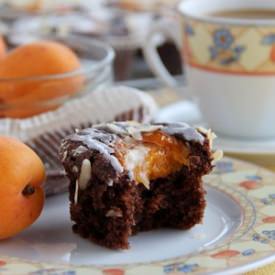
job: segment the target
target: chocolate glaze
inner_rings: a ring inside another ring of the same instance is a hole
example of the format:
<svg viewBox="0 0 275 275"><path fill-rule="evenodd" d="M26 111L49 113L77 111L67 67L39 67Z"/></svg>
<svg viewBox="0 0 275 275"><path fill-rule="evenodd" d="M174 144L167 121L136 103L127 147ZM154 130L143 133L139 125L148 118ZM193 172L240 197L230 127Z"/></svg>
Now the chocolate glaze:
<svg viewBox="0 0 275 275"><path fill-rule="evenodd" d="M176 137L181 139L185 141L192 141L200 143L202 146L205 140L205 136L196 129L192 127L186 123L182 122L176 122L174 123L162 123L159 125L163 125L162 131L168 134ZM160 124L155 124L158 125Z"/></svg>
<svg viewBox="0 0 275 275"><path fill-rule="evenodd" d="M115 123L102 124L93 126L96 128L103 130L110 133L122 136L132 136L133 138L137 138L139 134L147 132L152 132L158 130L160 130L170 135L175 136L183 140L188 141L193 141L198 143L203 144L206 137L196 129L192 127L186 123L181 122L171 123L163 123L145 124L141 124L134 122L113 122Z"/></svg>
<svg viewBox="0 0 275 275"><path fill-rule="evenodd" d="M114 123L98 124L93 127L78 131L64 139L61 146L60 154L62 162L65 163L68 157L79 155L86 155L88 151L96 151L108 162L109 162L117 174L124 172L124 169L115 155L115 148L114 150L115 141L128 137L138 140L142 139L142 133L149 132L153 132L159 130L175 137L187 143L192 142L201 146L208 141L206 137L196 129L191 127L185 123L166 123L146 124L142 124L135 122L112 122Z"/></svg>
<svg viewBox="0 0 275 275"><path fill-rule="evenodd" d="M112 146L116 137L114 134L105 133L95 128L89 128L80 131L70 136L63 141L62 147L66 147L67 141L72 142L78 142L81 144L78 148L81 146L82 149L83 145L87 147L87 150L93 150L97 151L108 159L115 170L120 173L123 172L123 168L117 158L113 155L115 151ZM66 159L67 150L61 149L63 152L62 159ZM79 155L86 152L83 149L79 151ZM74 153L77 152L77 148L76 148Z"/></svg>

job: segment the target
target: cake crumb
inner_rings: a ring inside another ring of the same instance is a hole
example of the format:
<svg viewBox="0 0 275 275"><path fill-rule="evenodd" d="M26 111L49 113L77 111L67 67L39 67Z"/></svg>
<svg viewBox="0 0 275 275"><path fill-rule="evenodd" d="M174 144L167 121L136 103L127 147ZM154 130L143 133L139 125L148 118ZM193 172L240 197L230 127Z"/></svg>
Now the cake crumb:
<svg viewBox="0 0 275 275"><path fill-rule="evenodd" d="M79 171L77 166L75 164L72 168L72 170L74 173L78 173L78 171Z"/></svg>
<svg viewBox="0 0 275 275"><path fill-rule="evenodd" d="M115 209L111 209L106 213L106 217L122 217L123 215L122 216L122 211L120 209L116 208Z"/></svg>

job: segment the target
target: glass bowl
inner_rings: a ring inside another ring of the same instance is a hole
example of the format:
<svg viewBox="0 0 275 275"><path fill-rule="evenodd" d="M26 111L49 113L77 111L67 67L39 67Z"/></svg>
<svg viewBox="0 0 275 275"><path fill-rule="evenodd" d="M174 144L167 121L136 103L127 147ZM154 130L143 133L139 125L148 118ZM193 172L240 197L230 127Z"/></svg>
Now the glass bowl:
<svg viewBox="0 0 275 275"><path fill-rule="evenodd" d="M81 62L81 68L64 74L54 74L41 76L18 78L0 78L0 118L8 117L13 118L24 118L40 114L44 112L53 110L72 98L83 96L87 93L97 89L105 87L112 84L113 78L113 72L112 70L114 55L113 49L104 43L96 40L76 37L70 34L66 39L58 38L57 40L65 44L74 50L78 56Z"/></svg>

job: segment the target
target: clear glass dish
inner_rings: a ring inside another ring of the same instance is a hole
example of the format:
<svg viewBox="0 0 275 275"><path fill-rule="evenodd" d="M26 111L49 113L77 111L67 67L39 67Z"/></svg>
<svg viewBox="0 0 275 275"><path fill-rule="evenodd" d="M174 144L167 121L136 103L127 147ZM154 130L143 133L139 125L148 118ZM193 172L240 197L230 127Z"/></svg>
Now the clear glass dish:
<svg viewBox="0 0 275 275"><path fill-rule="evenodd" d="M24 118L39 114L44 112L53 110L72 98L83 96L85 94L101 87L110 85L113 80L113 71L112 69L114 56L114 52L111 47L102 42L95 40L76 37L70 34L66 39L58 38L57 40L64 43L76 52L81 62L81 68L77 70L62 74L54 74L41 76L18 78L0 78L0 117L20 118Z"/></svg>

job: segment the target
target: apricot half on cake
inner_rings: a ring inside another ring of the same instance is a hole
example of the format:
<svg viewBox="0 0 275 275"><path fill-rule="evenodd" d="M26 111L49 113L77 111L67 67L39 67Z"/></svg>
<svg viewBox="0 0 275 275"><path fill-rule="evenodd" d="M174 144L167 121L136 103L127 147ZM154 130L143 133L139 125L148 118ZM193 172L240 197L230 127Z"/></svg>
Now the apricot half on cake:
<svg viewBox="0 0 275 275"><path fill-rule="evenodd" d="M69 75L81 68L81 64L77 56L71 49L64 45L56 42L46 41L35 42L18 47L6 55L0 62L0 102L7 105L13 105L16 107L2 111L2 115L12 117L17 117L21 118L37 114L57 107L59 103L55 104L50 102L65 96L69 96L79 92L83 84L84 80L82 75Z"/></svg>
<svg viewBox="0 0 275 275"><path fill-rule="evenodd" d="M202 183L202 176L209 173L213 168L212 162L214 158L211 148L214 135L209 131L193 128L184 123L149 124L141 124L133 122L116 122L106 124L96 125L92 128L80 131L65 138L61 145L60 156L70 181L71 218L74 222L73 230L83 237L110 248L119 249L129 248L128 237L141 231L164 227L183 229L188 229L201 222L203 217L205 206L205 193Z"/></svg>
<svg viewBox="0 0 275 275"><path fill-rule="evenodd" d="M45 176L45 172L43 164L39 157L27 146L18 140L8 137L0 136L0 208L0 240L13 236L20 232L32 224L39 216L42 210L44 202L44 194L42 186Z"/></svg>

